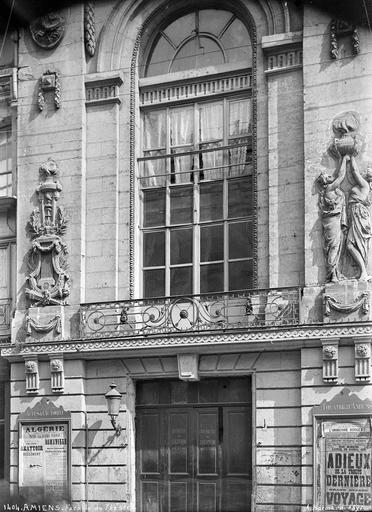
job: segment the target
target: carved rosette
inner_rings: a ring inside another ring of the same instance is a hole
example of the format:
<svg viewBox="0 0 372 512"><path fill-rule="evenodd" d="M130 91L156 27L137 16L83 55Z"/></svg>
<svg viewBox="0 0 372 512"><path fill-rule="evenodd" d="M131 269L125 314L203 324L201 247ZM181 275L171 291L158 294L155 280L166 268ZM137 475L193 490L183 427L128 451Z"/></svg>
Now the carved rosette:
<svg viewBox="0 0 372 512"><path fill-rule="evenodd" d="M33 40L39 47L46 49L51 49L57 46L62 40L65 30L65 20L63 16L56 12L51 12L32 21L30 25L30 32Z"/></svg>
<svg viewBox="0 0 372 512"><path fill-rule="evenodd" d="M38 362L37 357L30 357L25 360L25 373L26 389L26 393L31 394L37 394L39 391L39 373Z"/></svg>
<svg viewBox="0 0 372 512"><path fill-rule="evenodd" d="M57 205L62 186L56 178L58 174L58 167L54 160L50 159L40 167L40 174L42 181L37 189L39 205L32 213L28 225L32 240L32 248L29 254L29 263L31 270L27 280L29 286L25 292L27 296L36 306L57 305L64 305L70 292L70 280L67 271L67 263L66 259L67 247L61 236L66 232L67 223L63 209Z"/></svg>
<svg viewBox="0 0 372 512"><path fill-rule="evenodd" d="M326 382L337 382L338 376L338 340L332 340L332 342L328 341L322 341L323 349L322 347L323 359L323 380Z"/></svg>
<svg viewBox="0 0 372 512"><path fill-rule="evenodd" d="M60 357L50 356L50 361L51 383L51 389L53 393L63 393L64 389L64 368L63 359Z"/></svg>
<svg viewBox="0 0 372 512"><path fill-rule="evenodd" d="M369 381L371 377L371 341L364 341L362 342L355 340L355 377L356 381L361 382Z"/></svg>

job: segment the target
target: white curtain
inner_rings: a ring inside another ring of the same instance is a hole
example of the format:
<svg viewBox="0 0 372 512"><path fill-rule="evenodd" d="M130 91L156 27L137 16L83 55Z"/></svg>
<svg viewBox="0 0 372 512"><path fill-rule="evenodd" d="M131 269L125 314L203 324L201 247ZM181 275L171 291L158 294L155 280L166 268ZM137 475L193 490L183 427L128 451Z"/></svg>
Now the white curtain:
<svg viewBox="0 0 372 512"><path fill-rule="evenodd" d="M144 138L143 142L144 152L144 157L157 156L164 155L166 151L166 112L163 110L155 111L157 110L145 114L144 119ZM142 162L141 177L142 177L141 184L144 187L155 186L165 186L166 178L166 160L161 158Z"/></svg>
<svg viewBox="0 0 372 512"><path fill-rule="evenodd" d="M189 108L182 108L172 109L170 112L170 139L171 151L173 154L186 152L193 149L193 140L194 112L193 107ZM185 183L190 182L193 168L193 155L188 156L175 157L172 157L172 170L175 174L175 183Z"/></svg>
<svg viewBox="0 0 372 512"><path fill-rule="evenodd" d="M222 145L223 137L223 105L220 103L201 105L199 109L200 149L207 149L216 148ZM214 151L203 153L201 153L201 160L200 165L203 169L212 168L208 170L204 170L204 179L208 180L215 179L223 179L224 169L222 168L223 162L223 150L220 151Z"/></svg>
<svg viewBox="0 0 372 512"><path fill-rule="evenodd" d="M247 148L248 139L245 137L251 133L251 115L250 100L242 100L238 101L230 102L229 121L229 137L234 137L233 139L229 139L229 145L232 146L236 143L237 147L229 148L229 162L230 166L229 171L229 177L244 175L248 173Z"/></svg>

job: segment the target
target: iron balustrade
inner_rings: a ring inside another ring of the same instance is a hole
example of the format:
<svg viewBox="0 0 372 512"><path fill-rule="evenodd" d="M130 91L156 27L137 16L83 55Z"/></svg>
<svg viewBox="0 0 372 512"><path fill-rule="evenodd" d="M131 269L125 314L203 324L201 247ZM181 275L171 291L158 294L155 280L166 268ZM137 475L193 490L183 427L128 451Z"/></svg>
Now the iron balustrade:
<svg viewBox="0 0 372 512"><path fill-rule="evenodd" d="M81 319L81 335L82 339L145 336L158 334L187 333L205 331L216 331L241 330L253 328L284 326L294 326L300 323L299 312L300 296L301 290L297 287L265 290L250 290L215 294L144 299L83 304L80 309Z"/></svg>

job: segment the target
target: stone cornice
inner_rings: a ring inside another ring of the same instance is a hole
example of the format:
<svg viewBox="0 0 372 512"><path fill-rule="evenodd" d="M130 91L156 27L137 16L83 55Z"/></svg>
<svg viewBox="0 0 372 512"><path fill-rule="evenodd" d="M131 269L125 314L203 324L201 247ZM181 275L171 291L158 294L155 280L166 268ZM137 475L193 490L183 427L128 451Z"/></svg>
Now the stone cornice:
<svg viewBox="0 0 372 512"><path fill-rule="evenodd" d="M297 327L285 329L273 329L251 330L243 332L215 333L211 331L192 335L166 336L157 336L91 340L72 340L60 341L15 343L1 349L1 356L11 360L20 360L25 356L35 355L62 354L73 356L87 357L98 356L108 357L121 352L127 354L134 350L137 355L146 351L151 353L151 349L167 351L175 348L202 351L204 347L213 347L217 349L222 346L230 351L232 348L245 351L270 348L272 350L301 348L304 344L318 346L327 339L354 340L359 338L363 340L368 336L372 337L372 322L337 325L320 325Z"/></svg>

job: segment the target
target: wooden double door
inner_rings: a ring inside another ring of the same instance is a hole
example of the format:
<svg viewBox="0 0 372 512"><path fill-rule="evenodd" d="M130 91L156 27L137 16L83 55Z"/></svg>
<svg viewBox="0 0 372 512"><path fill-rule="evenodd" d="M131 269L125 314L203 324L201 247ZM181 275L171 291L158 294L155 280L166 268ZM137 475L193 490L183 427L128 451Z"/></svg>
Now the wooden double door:
<svg viewBox="0 0 372 512"><path fill-rule="evenodd" d="M186 383L179 381L161 381L145 382L137 384L136 434L137 512L250 512L252 463L251 387L249 378L208 380L195 383Z"/></svg>

